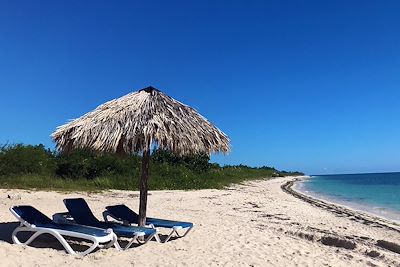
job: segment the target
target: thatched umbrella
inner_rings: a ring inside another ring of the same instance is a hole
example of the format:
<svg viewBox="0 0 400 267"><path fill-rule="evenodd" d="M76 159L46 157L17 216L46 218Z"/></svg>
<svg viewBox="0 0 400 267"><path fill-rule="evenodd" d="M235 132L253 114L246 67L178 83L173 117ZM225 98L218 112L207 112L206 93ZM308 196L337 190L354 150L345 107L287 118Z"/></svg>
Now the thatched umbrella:
<svg viewBox="0 0 400 267"><path fill-rule="evenodd" d="M179 155L193 154L203 152L210 154L214 152L228 153L230 149L229 138L194 109L177 101L151 86L141 90L107 102L79 118L57 128L52 137L61 152L66 153L77 148L87 148L95 151L131 154L143 153L140 186L139 225L145 225L147 200L150 151L153 147L171 151Z"/></svg>

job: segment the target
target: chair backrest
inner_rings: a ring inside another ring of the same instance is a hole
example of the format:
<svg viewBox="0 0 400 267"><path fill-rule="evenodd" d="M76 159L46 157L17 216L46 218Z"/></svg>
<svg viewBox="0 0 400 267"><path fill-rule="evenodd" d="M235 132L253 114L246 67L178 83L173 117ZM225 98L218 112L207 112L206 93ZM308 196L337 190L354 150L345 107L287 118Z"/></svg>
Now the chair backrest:
<svg viewBox="0 0 400 267"><path fill-rule="evenodd" d="M98 224L99 220L94 216L87 203L83 198L74 198L72 199L64 199L64 203L69 212L75 221L79 224L87 225L91 225Z"/></svg>
<svg viewBox="0 0 400 267"><path fill-rule="evenodd" d="M139 218L138 214L137 214L128 207L125 205L116 205L112 206L108 206L106 207L107 211L115 217L122 220L123 221L127 221L130 223L138 223L138 218Z"/></svg>
<svg viewBox="0 0 400 267"><path fill-rule="evenodd" d="M10 209L11 210L23 220L30 224L38 225L49 224L53 223L53 221L45 215L33 207L28 205L22 205L20 206L15 206Z"/></svg>

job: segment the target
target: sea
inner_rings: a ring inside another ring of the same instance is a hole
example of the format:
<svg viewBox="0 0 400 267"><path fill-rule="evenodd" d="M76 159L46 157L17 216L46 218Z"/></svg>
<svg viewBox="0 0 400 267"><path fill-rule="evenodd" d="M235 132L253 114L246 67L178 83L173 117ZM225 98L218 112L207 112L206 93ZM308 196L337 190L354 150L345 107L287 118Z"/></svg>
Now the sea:
<svg viewBox="0 0 400 267"><path fill-rule="evenodd" d="M313 175L309 178L299 182L294 185L294 189L310 196L345 206L360 211L372 214L395 222L400 224L400 172L394 173L379 173L357 174L323 175Z"/></svg>

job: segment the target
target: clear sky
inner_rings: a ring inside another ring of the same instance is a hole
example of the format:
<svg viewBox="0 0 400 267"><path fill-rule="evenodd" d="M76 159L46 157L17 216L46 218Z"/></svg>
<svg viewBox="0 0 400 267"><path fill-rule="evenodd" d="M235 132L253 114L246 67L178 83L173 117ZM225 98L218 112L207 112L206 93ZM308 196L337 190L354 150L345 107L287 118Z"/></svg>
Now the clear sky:
<svg viewBox="0 0 400 267"><path fill-rule="evenodd" d="M227 156L214 156L212 160L225 164L269 165L280 169L304 171L309 174L363 172L400 171L400 1L244 1L36 1L0 0L0 143L42 144L54 148L50 135L56 127L93 109L104 102L150 85L159 88L174 98L192 106L231 137L232 153Z"/></svg>

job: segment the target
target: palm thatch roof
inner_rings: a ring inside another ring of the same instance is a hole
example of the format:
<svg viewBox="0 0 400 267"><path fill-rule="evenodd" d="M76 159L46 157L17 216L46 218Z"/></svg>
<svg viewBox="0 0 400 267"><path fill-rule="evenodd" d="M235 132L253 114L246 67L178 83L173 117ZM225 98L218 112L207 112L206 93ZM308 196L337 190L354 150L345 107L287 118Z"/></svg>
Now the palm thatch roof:
<svg viewBox="0 0 400 267"><path fill-rule="evenodd" d="M230 149L229 138L194 109L172 98L152 87L148 87L141 90L107 102L79 118L59 127L52 135L58 149L67 153L72 149L81 148L88 148L96 151L132 154L151 149L154 144L162 149L169 150L179 155L203 152L207 153L218 152L228 153Z"/></svg>

